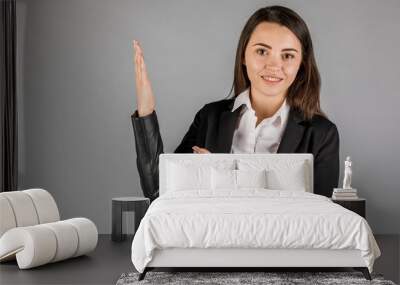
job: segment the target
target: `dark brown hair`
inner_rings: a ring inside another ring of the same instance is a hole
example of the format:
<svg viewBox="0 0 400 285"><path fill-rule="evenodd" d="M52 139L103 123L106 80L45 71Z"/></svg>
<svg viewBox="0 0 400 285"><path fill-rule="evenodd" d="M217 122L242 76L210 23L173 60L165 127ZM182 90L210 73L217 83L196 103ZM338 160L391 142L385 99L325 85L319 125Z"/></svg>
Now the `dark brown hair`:
<svg viewBox="0 0 400 285"><path fill-rule="evenodd" d="M295 34L301 43L302 49L302 61L296 77L294 81L288 89L287 97L287 102L290 107L301 111L305 119L310 119L316 114L326 117L320 107L320 100L319 98L321 81L314 55L311 37L306 24L302 18L295 12L288 8L280 6L269 6L258 10L251 16L245 25L241 33L236 54L233 85L229 95L234 91L234 98L250 86L250 81L243 63L245 50L252 34L257 25L263 22L272 22L286 27Z"/></svg>

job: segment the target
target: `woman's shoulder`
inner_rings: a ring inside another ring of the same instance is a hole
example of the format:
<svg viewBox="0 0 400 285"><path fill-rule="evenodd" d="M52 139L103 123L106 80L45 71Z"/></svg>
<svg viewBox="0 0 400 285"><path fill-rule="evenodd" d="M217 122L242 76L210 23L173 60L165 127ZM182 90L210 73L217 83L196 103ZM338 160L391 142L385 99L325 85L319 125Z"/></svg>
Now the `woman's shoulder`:
<svg viewBox="0 0 400 285"><path fill-rule="evenodd" d="M315 114L309 121L310 124L315 128L324 130L334 128L336 128L336 124L327 117L327 116L319 114Z"/></svg>
<svg viewBox="0 0 400 285"><path fill-rule="evenodd" d="M296 108L291 108L289 118L295 122L303 126L308 129L313 133L315 137L325 137L330 134L338 135L337 125L331 120L323 113L319 113L315 114L309 119L305 118L304 113L300 110Z"/></svg>
<svg viewBox="0 0 400 285"><path fill-rule="evenodd" d="M233 106L235 99L233 98L229 98L231 99L223 99L215 101L210 102L204 105L208 107L206 108L213 109L231 109Z"/></svg>
<svg viewBox="0 0 400 285"><path fill-rule="evenodd" d="M202 107L200 111L207 114L218 113L223 112L221 111L231 110L233 106L234 102L234 99L222 99L220 100L214 101L207 103Z"/></svg>
<svg viewBox="0 0 400 285"><path fill-rule="evenodd" d="M312 127L316 136L319 136L323 138L332 137L338 137L339 135L338 130L336 124L327 117L325 115L317 114L316 113L309 121L310 126Z"/></svg>

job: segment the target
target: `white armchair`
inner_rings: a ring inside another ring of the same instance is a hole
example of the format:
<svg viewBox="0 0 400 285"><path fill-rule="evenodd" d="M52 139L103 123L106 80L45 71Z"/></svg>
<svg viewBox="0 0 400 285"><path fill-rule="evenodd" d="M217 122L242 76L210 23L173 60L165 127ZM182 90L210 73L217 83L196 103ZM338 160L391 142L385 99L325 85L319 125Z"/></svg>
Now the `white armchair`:
<svg viewBox="0 0 400 285"><path fill-rule="evenodd" d="M84 218L76 218L60 221L59 212L55 201L49 192L43 189L28 189L30 190L5 192L0 193L0 262L16 259L20 269L27 269L45 264L83 255L95 249L98 239L98 232L94 223L88 219Z"/></svg>

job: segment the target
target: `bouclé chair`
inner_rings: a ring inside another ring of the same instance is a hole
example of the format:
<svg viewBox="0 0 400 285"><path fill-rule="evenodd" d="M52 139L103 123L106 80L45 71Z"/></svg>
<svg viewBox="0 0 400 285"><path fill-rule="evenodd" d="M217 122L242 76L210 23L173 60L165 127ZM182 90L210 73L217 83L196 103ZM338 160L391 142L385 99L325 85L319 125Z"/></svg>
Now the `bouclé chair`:
<svg viewBox="0 0 400 285"><path fill-rule="evenodd" d="M0 262L16 259L20 269L26 269L78 256L83 255L95 249L98 239L98 232L94 223L86 218L76 218L60 221L60 217L57 205L51 194L47 191L43 189L29 189L29 190L6 192L0 193Z"/></svg>

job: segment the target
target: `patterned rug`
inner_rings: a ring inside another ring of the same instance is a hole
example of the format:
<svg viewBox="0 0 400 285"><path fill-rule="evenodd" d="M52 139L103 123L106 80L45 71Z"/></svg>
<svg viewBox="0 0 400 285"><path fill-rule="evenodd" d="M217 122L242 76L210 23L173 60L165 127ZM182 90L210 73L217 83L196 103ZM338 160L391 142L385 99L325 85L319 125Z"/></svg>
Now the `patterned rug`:
<svg viewBox="0 0 400 285"><path fill-rule="evenodd" d="M239 285L254 284L288 285L297 284L326 284L330 285L363 284L376 284L395 285L393 281L385 280L381 274L371 274L372 281L366 280L361 272L165 272L149 271L143 280L138 281L139 273L123 273L115 285L154 284L162 285L167 284L177 285L194 284L211 284L215 285L220 284L226 285L241 284Z"/></svg>

